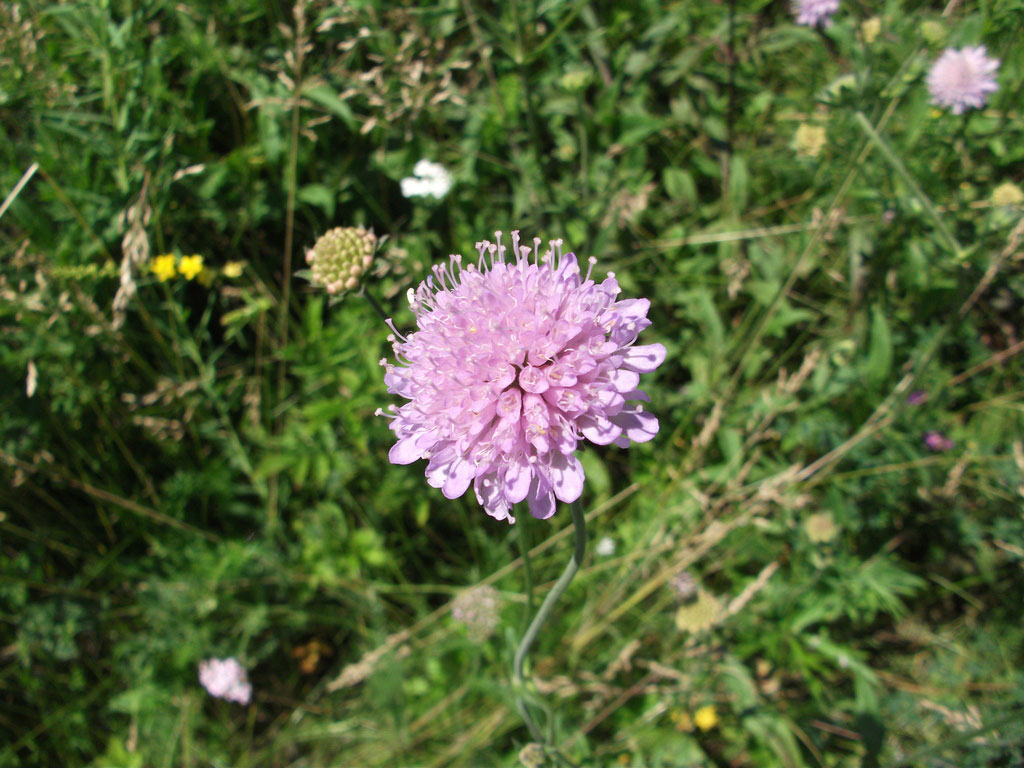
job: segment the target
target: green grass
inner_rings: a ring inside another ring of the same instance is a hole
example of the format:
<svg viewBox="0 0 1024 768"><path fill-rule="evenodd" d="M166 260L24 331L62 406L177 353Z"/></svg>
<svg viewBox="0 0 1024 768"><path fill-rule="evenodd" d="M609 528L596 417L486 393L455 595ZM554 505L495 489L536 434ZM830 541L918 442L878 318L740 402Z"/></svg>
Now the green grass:
<svg viewBox="0 0 1024 768"><path fill-rule="evenodd" d="M528 546L536 606L572 553L569 509L544 522L519 513L520 531L486 517L471 496L450 502L424 482L422 465L390 466L391 431L373 412L391 402L377 360L390 354L387 329L359 295L331 300L294 275L318 236L333 226L368 226L383 240L368 290L402 329L414 322L403 296L436 263L499 230L556 238L616 274L627 296L649 296L654 324L643 336L669 348L667 363L644 381L662 432L649 444L584 451L590 552L531 653L529 694L547 740L580 766L1012 766L1024 759L1021 597L1024 592L1021 322L1024 207L992 200L1000 184L1024 185L1024 59L1020 0L951 4L844 4L825 32L794 26L785 3L440 2L433 5L219 2L33 0L0 8L0 195L11 194L0 218L0 365L5 381L0 408L0 766L515 766L529 735L516 710L510 667L527 609L521 544ZM931 106L923 77L944 47L979 44L1002 62L988 108L957 117ZM198 684L197 664L210 656L237 656L248 667L255 694L247 707L210 698ZM452 600L478 583L498 589L502 622L483 642L451 617ZM421 157L444 163L456 181L444 200L403 199L398 183ZM698 627L670 584L684 570L720 610ZM161 254L203 256L201 278L160 281L148 266ZM123 258L134 252L136 293L114 310ZM819 154L798 151L794 135L805 122L826 130ZM955 445L932 453L922 438L935 429ZM692 717L710 704L718 722L704 732ZM882 32L868 43L859 24L878 15ZM593 543L609 536L616 552L599 557Z"/></svg>

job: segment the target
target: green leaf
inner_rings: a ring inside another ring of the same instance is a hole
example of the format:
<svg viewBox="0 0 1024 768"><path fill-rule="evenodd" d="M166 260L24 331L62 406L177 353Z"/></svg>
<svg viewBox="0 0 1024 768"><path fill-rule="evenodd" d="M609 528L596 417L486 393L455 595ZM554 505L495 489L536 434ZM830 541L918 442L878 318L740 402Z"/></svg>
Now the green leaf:
<svg viewBox="0 0 1024 768"><path fill-rule="evenodd" d="M866 375L870 385L877 388L885 381L891 371L893 359L893 351L891 335L886 317L880 306L876 305L872 308L872 322L870 332L870 344L868 358L866 365Z"/></svg>
<svg viewBox="0 0 1024 768"><path fill-rule="evenodd" d="M692 174L688 171L678 168L667 168L663 173L663 184L666 192L670 198L690 204L695 203L697 199L696 185Z"/></svg>
<svg viewBox="0 0 1024 768"><path fill-rule="evenodd" d="M297 192L298 201L308 204L314 205L321 208L329 218L333 217L335 210L336 196L336 192L321 184L312 184L301 187Z"/></svg>
<svg viewBox="0 0 1024 768"><path fill-rule="evenodd" d="M338 97L332 88L325 84L321 84L303 89L303 94L343 120L347 127L354 130L357 124L355 117L348 105Z"/></svg>

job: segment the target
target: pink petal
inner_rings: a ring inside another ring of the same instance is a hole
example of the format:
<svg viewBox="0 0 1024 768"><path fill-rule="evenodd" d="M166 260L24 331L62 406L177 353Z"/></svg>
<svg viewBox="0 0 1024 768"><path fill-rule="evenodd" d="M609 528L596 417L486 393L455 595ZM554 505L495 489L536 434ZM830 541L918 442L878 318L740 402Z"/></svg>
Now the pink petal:
<svg viewBox="0 0 1024 768"><path fill-rule="evenodd" d="M468 488L475 475L473 465L469 462L462 459L456 459L449 467L447 477L442 487L442 492L446 498L453 499L462 496Z"/></svg>
<svg viewBox="0 0 1024 768"><path fill-rule="evenodd" d="M423 457L424 452L430 448L436 441L436 435L432 432L421 432L401 438L389 451L389 460L394 464L409 464Z"/></svg>
<svg viewBox="0 0 1024 768"><path fill-rule="evenodd" d="M576 420L581 432L588 440L598 445L606 445L611 443L622 434L622 428L600 414L587 414Z"/></svg>
<svg viewBox="0 0 1024 768"><path fill-rule="evenodd" d="M555 495L559 500L568 503L572 502L579 498L582 493L585 475L582 465L574 455L554 454L550 469Z"/></svg>
<svg viewBox="0 0 1024 768"><path fill-rule="evenodd" d="M520 453L512 459L506 470L504 480L504 498L510 504L521 502L528 494L533 474L532 467L524 453Z"/></svg>
<svg viewBox="0 0 1024 768"><path fill-rule="evenodd" d="M622 428L624 435L634 442L645 442L651 440L657 433L659 429L659 423L657 418L649 412L640 410L638 405L637 410L625 410L612 418L613 422Z"/></svg>
<svg viewBox="0 0 1024 768"><path fill-rule="evenodd" d="M654 371L665 360L667 352L663 344L657 343L643 346L632 346L626 349L623 354L623 364L639 373L648 373Z"/></svg>
<svg viewBox="0 0 1024 768"><path fill-rule="evenodd" d="M554 496L547 482L535 474L527 498L531 515L539 519L549 519L556 511Z"/></svg>

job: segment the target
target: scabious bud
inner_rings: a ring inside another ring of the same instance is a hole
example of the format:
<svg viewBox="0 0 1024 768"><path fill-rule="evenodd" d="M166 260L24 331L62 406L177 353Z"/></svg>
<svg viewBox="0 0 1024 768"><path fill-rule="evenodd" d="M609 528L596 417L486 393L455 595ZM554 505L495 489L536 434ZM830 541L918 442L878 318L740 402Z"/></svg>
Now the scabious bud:
<svg viewBox="0 0 1024 768"><path fill-rule="evenodd" d="M520 751L518 757L523 768L543 768L547 761L543 747L539 744L535 743L527 743Z"/></svg>
<svg viewBox="0 0 1024 768"><path fill-rule="evenodd" d="M336 293L346 290L353 290L358 286L360 278L372 263L377 240L374 234L360 227L339 227L330 230L320 237L312 248L306 253L306 259L311 268L313 283L324 287L328 293Z"/></svg>

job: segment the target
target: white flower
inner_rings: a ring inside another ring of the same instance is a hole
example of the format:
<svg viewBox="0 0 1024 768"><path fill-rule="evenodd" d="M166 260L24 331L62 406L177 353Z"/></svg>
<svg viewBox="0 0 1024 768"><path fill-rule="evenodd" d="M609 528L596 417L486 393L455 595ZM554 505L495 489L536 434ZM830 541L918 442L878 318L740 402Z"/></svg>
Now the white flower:
<svg viewBox="0 0 1024 768"><path fill-rule="evenodd" d="M615 541L611 538L606 536L599 540L596 546L596 553L601 556L609 556L613 555L616 549Z"/></svg>
<svg viewBox="0 0 1024 768"><path fill-rule="evenodd" d="M421 158L414 167L412 177L403 178L400 183L403 196L407 198L432 196L438 199L443 198L451 188L453 180L451 175L445 167L439 164Z"/></svg>
<svg viewBox="0 0 1024 768"><path fill-rule="evenodd" d="M234 658L221 659L212 658L199 663L199 681L211 696L246 705L250 699L252 691L251 685L248 681L245 668Z"/></svg>

